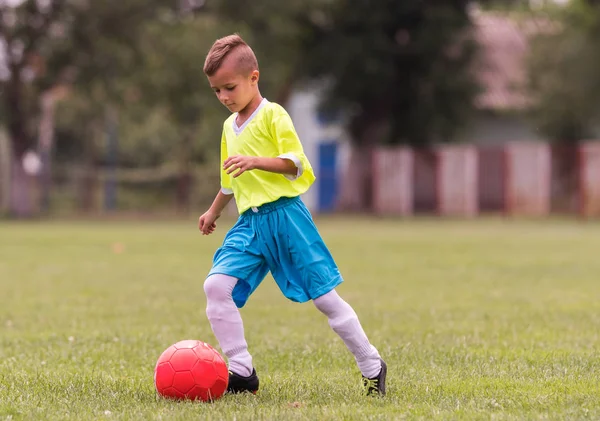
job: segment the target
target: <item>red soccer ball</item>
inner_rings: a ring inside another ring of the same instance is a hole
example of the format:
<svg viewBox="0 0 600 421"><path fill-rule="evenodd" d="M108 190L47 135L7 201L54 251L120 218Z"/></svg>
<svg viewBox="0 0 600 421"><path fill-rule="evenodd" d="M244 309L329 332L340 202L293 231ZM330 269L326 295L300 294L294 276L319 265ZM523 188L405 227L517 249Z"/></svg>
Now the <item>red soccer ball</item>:
<svg viewBox="0 0 600 421"><path fill-rule="evenodd" d="M197 340L183 340L172 345L163 352L156 363L154 378L155 386L158 394L166 398L211 401L218 399L225 393L228 383L228 371L226 363L218 351L208 344Z"/></svg>

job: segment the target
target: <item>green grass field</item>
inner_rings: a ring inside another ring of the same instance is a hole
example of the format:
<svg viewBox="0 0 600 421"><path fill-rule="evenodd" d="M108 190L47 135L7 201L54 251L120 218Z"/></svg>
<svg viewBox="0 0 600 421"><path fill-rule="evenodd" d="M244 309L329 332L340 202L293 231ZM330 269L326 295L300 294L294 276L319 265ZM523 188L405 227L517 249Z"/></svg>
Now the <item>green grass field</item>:
<svg viewBox="0 0 600 421"><path fill-rule="evenodd" d="M293 304L282 297L271 278L267 278L242 311L250 347L262 385L258 396L227 396L212 404L158 400L152 383L155 360L168 345L183 339L200 339L216 345L204 312L203 280L210 267L212 255L232 221L222 221L215 235L206 238L197 233L194 222L0 222L0 420L70 419L74 420L303 419L309 420L346 419L600 419L600 224L561 220L539 222L494 220L462 221L415 220L403 221L327 217L316 222L347 280L337 290L355 308L368 335L389 363L388 396L382 400L361 396L359 372L349 352L311 303Z"/></svg>

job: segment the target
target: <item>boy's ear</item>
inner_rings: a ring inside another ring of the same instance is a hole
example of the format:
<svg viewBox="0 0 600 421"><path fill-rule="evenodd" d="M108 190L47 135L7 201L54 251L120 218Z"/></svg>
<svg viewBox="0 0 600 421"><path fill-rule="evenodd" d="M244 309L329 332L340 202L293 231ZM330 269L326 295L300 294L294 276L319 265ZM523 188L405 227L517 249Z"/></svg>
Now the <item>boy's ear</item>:
<svg viewBox="0 0 600 421"><path fill-rule="evenodd" d="M259 71L257 70L255 70L251 72L250 78L251 82L256 83L259 81Z"/></svg>

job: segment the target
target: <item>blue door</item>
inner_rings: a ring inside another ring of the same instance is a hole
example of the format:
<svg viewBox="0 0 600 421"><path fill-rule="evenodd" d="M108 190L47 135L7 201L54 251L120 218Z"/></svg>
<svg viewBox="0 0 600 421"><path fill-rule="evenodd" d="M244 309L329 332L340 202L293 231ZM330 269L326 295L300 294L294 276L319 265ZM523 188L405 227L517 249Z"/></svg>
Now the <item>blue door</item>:
<svg viewBox="0 0 600 421"><path fill-rule="evenodd" d="M333 142L319 144L319 149L318 186L318 208L319 212L331 212L335 210L338 190L337 181L337 143Z"/></svg>

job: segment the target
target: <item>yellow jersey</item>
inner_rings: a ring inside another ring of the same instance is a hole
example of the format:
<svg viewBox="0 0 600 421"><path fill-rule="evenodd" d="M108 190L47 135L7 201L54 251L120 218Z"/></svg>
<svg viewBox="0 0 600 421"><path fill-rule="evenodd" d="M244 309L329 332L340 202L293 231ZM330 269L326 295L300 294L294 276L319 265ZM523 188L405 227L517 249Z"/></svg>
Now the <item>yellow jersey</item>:
<svg viewBox="0 0 600 421"><path fill-rule="evenodd" d="M281 197L294 197L305 193L316 179L310 163L306 157L290 116L282 106L263 99L260 105L242 126L238 127L236 123L237 113L232 114L224 123L221 145L221 191L225 194L234 194L238 210L240 214L253 207L257 207L263 204L275 201ZM293 160L298 170L296 176L285 175L259 170L247 171L235 179L223 169L223 162L230 156L235 155L269 157L278 157Z"/></svg>

